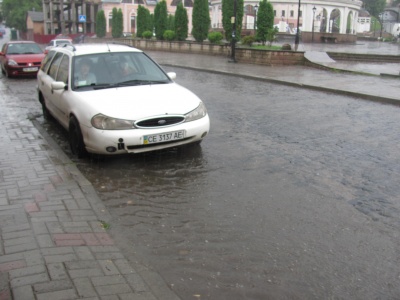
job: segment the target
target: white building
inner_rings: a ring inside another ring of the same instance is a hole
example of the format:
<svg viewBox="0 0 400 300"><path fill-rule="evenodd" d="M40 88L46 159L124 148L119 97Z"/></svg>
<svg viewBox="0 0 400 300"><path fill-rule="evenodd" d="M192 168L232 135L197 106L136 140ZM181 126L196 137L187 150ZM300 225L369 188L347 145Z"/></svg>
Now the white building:
<svg viewBox="0 0 400 300"><path fill-rule="evenodd" d="M283 21L292 29L297 28L297 22L299 18L299 26L304 31L313 31L313 23L315 32L335 32L343 34L356 34L358 16L363 4L361 0L338 0L334 1L328 0L301 0L300 11L300 16L298 16L298 8L299 0L270 0L274 10L275 19L273 24L278 24ZM259 5L259 1L244 0L244 7L243 29L254 29L255 12L256 12L255 6ZM211 0L212 12L211 10L212 28L222 28L222 16L221 12L222 0Z"/></svg>

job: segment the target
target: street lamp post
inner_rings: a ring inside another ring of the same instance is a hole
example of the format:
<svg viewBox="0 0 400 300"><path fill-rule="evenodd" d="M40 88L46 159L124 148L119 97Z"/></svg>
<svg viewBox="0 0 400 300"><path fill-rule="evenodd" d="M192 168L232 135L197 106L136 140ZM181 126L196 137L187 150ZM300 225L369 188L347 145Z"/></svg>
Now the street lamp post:
<svg viewBox="0 0 400 300"><path fill-rule="evenodd" d="M382 38L383 24L383 13L380 13L379 16L381 29L380 32L380 41Z"/></svg>
<svg viewBox="0 0 400 300"><path fill-rule="evenodd" d="M295 51L297 51L299 43L299 28L300 16L300 12L301 0L299 0L298 3L298 11L297 28L295 40Z"/></svg>
<svg viewBox="0 0 400 300"><path fill-rule="evenodd" d="M236 63L235 53L236 35L236 25L237 7L237 0L234 0L234 4L233 15L231 18L232 28L232 34L231 39L232 37L231 46L231 57L230 62L234 62Z"/></svg>
<svg viewBox="0 0 400 300"><path fill-rule="evenodd" d="M256 30L256 26L257 16L258 6L257 3L254 7L255 12L254 23L254 32Z"/></svg>
<svg viewBox="0 0 400 300"><path fill-rule="evenodd" d="M312 29L312 43L314 43L314 25L315 17L316 7L314 6L312 10L313 10L313 14Z"/></svg>

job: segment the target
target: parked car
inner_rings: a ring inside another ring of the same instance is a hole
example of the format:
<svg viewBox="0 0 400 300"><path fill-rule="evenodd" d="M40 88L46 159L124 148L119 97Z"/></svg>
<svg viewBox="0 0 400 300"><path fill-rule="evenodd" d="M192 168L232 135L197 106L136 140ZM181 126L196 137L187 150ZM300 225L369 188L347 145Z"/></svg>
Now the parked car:
<svg viewBox="0 0 400 300"><path fill-rule="evenodd" d="M6 35L6 29L4 27L0 27L0 32L2 35L2 36Z"/></svg>
<svg viewBox="0 0 400 300"><path fill-rule="evenodd" d="M47 54L50 49L54 47L68 45L72 45L72 39L54 39L50 41L45 48L45 54Z"/></svg>
<svg viewBox="0 0 400 300"><path fill-rule="evenodd" d="M36 76L41 65L41 63L45 55L42 49L39 45L34 42L28 41L9 41L3 45L0 54L0 61L2 73L8 77L27 76Z"/></svg>
<svg viewBox="0 0 400 300"><path fill-rule="evenodd" d="M175 72L165 73L161 67L142 51L126 45L110 44L79 44L68 47L55 47L49 51L38 74L38 97L43 109L43 114L46 118L53 117L68 131L71 150L77 157L83 157L88 153L111 155L144 152L201 142L210 130L210 120L204 103L192 92L174 82L176 76Z"/></svg>

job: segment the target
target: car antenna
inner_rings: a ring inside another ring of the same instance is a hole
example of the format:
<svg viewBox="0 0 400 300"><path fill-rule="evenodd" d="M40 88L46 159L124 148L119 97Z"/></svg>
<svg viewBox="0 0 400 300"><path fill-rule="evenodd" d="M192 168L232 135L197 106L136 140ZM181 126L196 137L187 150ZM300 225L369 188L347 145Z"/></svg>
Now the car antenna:
<svg viewBox="0 0 400 300"><path fill-rule="evenodd" d="M108 48L108 51L111 52L110 47L109 49L109 44L107 42L106 44Z"/></svg>

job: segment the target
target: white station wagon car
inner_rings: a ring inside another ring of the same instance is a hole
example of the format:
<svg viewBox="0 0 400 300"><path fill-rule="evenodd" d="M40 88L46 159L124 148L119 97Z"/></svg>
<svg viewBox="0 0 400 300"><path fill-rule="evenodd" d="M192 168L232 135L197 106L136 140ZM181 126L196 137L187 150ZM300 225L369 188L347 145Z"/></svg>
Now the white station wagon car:
<svg viewBox="0 0 400 300"><path fill-rule="evenodd" d="M81 44L52 48L44 59L37 77L38 99L42 105L44 118L54 117L69 133L69 141L73 154L81 158L88 153L113 155L127 153L137 153L201 142L210 130L210 122L205 105L195 94L174 82L176 74L172 72L167 73L142 51L126 45L106 44Z"/></svg>

